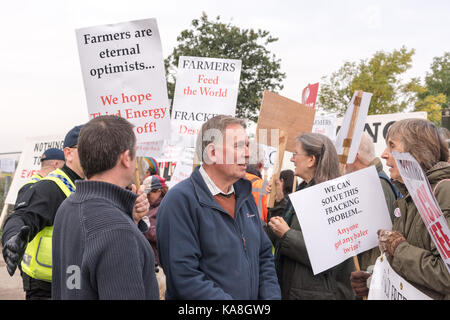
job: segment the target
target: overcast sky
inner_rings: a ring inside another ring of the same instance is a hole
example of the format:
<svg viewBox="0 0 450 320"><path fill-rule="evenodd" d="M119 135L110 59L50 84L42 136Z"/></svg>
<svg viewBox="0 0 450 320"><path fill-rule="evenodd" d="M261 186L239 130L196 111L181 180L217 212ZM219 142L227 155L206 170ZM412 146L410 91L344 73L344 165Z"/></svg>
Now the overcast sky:
<svg viewBox="0 0 450 320"><path fill-rule="evenodd" d="M281 61L281 70L287 74L281 94L295 100L300 100L302 89L309 83L319 82L323 76L327 76L341 67L345 61L357 61L371 57L377 51L382 50L388 52L403 46L416 49L412 69L407 73L407 77L424 77L434 57L443 55L445 51L450 51L450 0L417 1L413 0L380 1L360 0L271 1L197 0L174 1L96 0L45 0L35 1L15 0L2 3L0 14L0 108L1 114L0 137L0 152L21 151L26 137L40 136L65 133L74 126L86 122L88 115L75 35L75 29L92 26L150 18L157 18L164 58L168 56L176 44L176 38L181 31L190 27L190 22L204 11L212 18L220 14L222 22L230 22L239 27L267 30L280 40L268 47Z"/></svg>

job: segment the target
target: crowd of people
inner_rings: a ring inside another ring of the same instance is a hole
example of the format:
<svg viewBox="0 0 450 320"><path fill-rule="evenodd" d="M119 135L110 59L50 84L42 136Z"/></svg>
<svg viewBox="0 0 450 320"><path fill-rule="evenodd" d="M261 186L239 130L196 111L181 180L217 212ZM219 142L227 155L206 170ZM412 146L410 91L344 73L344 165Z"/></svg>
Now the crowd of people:
<svg viewBox="0 0 450 320"><path fill-rule="evenodd" d="M382 163L375 153L372 139L364 133L355 160L346 166L345 172L350 173L373 165L377 170L393 226L392 230L378 230L379 246L357 255L361 270L355 270L353 259L349 259L321 273L314 275L300 224L288 194L341 176L339 160L335 147L330 139L318 133L304 133L297 135L291 161L296 169L283 171L271 186L262 179L263 158L260 148L251 153L244 121L231 116L217 115L203 124L197 139L196 152L201 164L193 169L191 176L169 189L165 179L159 175L157 160L148 157L148 169L140 186L132 184L137 167L136 140L132 124L119 116L100 116L70 130L64 140L64 150L48 149L42 156L40 176L36 176L20 189L14 210L5 223L2 234L3 254L7 269L11 276L19 269L27 299L183 299L246 300L269 299L361 299L369 294L371 270L378 256L385 254L392 268L415 288L434 299L450 299L450 275L403 181L392 155L393 151L408 152L417 160L424 171L446 220L450 222L450 169L447 139L432 122L420 119L399 120L390 127L386 137L386 148L381 156L389 169L389 177L384 171ZM275 205L269 209L267 195L271 188L275 189ZM221 135L207 133L212 130L219 131Z"/></svg>

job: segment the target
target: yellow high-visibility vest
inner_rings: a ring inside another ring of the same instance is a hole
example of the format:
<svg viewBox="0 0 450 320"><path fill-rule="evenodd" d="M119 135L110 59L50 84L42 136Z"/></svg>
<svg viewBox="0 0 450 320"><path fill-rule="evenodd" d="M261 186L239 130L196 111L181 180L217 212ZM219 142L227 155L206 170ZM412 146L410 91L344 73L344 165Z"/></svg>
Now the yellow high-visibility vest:
<svg viewBox="0 0 450 320"><path fill-rule="evenodd" d="M48 226L41 230L27 245L21 264L22 270L29 276L35 279L51 282L52 278L52 240L53 226ZM73 192L75 191L75 185L67 175L60 169L57 169L41 180L49 180L54 181L67 197Z"/></svg>
<svg viewBox="0 0 450 320"><path fill-rule="evenodd" d="M38 182L39 181L43 178L40 174L34 173L36 174L33 174L31 178L26 183L25 181L24 185Z"/></svg>

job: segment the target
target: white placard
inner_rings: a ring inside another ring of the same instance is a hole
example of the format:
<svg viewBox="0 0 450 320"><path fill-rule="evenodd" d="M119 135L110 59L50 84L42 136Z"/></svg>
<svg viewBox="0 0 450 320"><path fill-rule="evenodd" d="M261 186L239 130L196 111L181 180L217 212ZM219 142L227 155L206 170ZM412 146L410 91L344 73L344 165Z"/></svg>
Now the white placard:
<svg viewBox="0 0 450 320"><path fill-rule="evenodd" d="M353 135L350 139L351 139L351 146L348 154L347 163L353 163L355 159L356 155L361 139L361 137L365 124L372 95L372 93L363 92L360 105L358 114L355 123ZM349 131L353 112L354 108L354 102L358 92L356 91L353 96L349 104L346 112L343 119L342 126L338 133L335 144L336 150L339 155L342 155L344 151L343 143L347 136Z"/></svg>
<svg viewBox="0 0 450 320"><path fill-rule="evenodd" d="M377 229L391 229L392 225L378 174L374 166L366 168L314 186L296 192L289 195L301 226L308 254L315 275L334 266L349 258L372 248L378 245Z"/></svg>
<svg viewBox="0 0 450 320"><path fill-rule="evenodd" d="M430 297L424 294L405 280L393 270L384 254L378 258L374 268L369 291L368 300L432 300Z"/></svg>
<svg viewBox="0 0 450 320"><path fill-rule="evenodd" d="M52 136L28 138L26 139L24 148L22 152L7 196L5 200L5 203L13 205L15 204L18 191L23 185L26 182L36 173L40 170L40 159L45 150L52 148L57 148L62 150L63 148L64 139L65 135L55 135Z"/></svg>
<svg viewBox="0 0 450 320"><path fill-rule="evenodd" d="M312 130L313 133L319 133L324 135L328 137L331 141L335 142L336 140L336 120L337 122L336 114L320 115L315 114L314 124Z"/></svg>
<svg viewBox="0 0 450 320"><path fill-rule="evenodd" d="M392 153L403 181L416 206L423 221L440 254L449 273L450 273L450 231L446 220L434 195L427 178L419 164L411 154L393 151Z"/></svg>
<svg viewBox="0 0 450 320"><path fill-rule="evenodd" d="M0 171L6 173L13 173L15 169L15 160L13 159L7 158L3 158L1 159L0 160Z"/></svg>
<svg viewBox="0 0 450 320"><path fill-rule="evenodd" d="M182 140L183 144L191 147L195 146L196 137L203 123L218 114L235 115L241 68L241 60L195 57L181 56L179 60L174 98L171 117L172 122L172 140Z"/></svg>
<svg viewBox="0 0 450 320"><path fill-rule="evenodd" d="M138 143L148 141L155 141L167 139L170 135L170 121L169 106L161 44L156 18L77 29L76 34L89 114L90 119L102 115L119 115L133 123Z"/></svg>
<svg viewBox="0 0 450 320"><path fill-rule="evenodd" d="M174 171L168 184L171 189L174 186L178 183L190 177L193 170L194 152L195 148L185 148L183 151L179 161L176 163Z"/></svg>

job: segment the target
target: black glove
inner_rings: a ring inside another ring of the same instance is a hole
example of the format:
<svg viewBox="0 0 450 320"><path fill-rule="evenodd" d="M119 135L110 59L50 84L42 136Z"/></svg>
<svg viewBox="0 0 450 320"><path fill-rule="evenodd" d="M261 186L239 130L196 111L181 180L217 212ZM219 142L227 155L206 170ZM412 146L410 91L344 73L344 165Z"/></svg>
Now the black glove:
<svg viewBox="0 0 450 320"><path fill-rule="evenodd" d="M3 251L3 255L9 275L13 276L18 265L21 261L27 245L30 232L30 227L24 226L20 229L19 233L11 237L5 244Z"/></svg>

